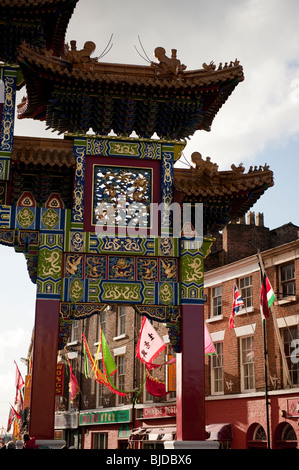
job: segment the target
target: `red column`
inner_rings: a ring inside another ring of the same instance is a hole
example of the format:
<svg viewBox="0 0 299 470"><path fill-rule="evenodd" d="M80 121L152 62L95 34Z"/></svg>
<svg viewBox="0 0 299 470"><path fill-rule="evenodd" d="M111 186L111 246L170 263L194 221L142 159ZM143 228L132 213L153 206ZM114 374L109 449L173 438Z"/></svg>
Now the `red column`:
<svg viewBox="0 0 299 470"><path fill-rule="evenodd" d="M182 311L181 340L182 350L181 357L177 365L177 441L206 441L205 422L205 375L204 370L205 366L204 351L204 305L184 305L181 307Z"/></svg>
<svg viewBox="0 0 299 470"><path fill-rule="evenodd" d="M38 439L54 439L55 399L55 391L56 371L58 347L59 321L59 300L36 300L36 307L34 333L34 343L32 369L31 401L30 408L30 418L29 435Z"/></svg>

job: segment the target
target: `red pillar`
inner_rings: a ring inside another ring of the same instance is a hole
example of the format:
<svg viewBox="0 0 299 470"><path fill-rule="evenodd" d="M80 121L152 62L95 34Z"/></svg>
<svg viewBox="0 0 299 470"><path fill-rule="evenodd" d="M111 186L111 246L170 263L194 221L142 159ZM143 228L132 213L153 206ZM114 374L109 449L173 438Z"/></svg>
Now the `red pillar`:
<svg viewBox="0 0 299 470"><path fill-rule="evenodd" d="M181 343L182 347L181 357L177 366L177 374L178 378L177 385L177 441L206 441L205 422L205 375L204 370L205 366L204 351L204 305L182 305Z"/></svg>
<svg viewBox="0 0 299 470"><path fill-rule="evenodd" d="M54 439L55 399L55 389L57 357L58 349L59 319L59 300L36 300L36 307L34 333L34 343L32 369L31 401L30 408L30 418L29 435L38 439Z"/></svg>

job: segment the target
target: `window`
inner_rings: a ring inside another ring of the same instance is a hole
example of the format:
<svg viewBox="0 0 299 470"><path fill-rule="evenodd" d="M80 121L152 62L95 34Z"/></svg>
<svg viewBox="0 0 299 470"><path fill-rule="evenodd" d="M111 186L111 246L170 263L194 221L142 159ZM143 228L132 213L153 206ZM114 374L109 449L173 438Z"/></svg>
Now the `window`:
<svg viewBox="0 0 299 470"><path fill-rule="evenodd" d="M242 391L251 391L255 389L254 363L254 357L253 336L243 337L241 339L241 387Z"/></svg>
<svg viewBox="0 0 299 470"><path fill-rule="evenodd" d="M108 433L93 433L92 440L92 448L95 449L108 449Z"/></svg>
<svg viewBox="0 0 299 470"><path fill-rule="evenodd" d="M125 390L125 356L120 354L117 358L116 363L117 367L116 386L118 390L123 391ZM123 404L124 402L124 397L120 396L121 395L116 395L117 399L117 404Z"/></svg>
<svg viewBox="0 0 299 470"><path fill-rule="evenodd" d="M223 342L214 343L214 345L216 352L217 353L211 356L211 390L212 394L219 394L224 392L223 381Z"/></svg>
<svg viewBox="0 0 299 470"><path fill-rule="evenodd" d="M245 308L248 308L252 306L252 276L250 276L240 279L240 285L239 283L240 289L240 293L242 298L244 302Z"/></svg>
<svg viewBox="0 0 299 470"><path fill-rule="evenodd" d="M282 440L291 441L297 441L297 437L296 433L293 428L289 423L286 423L286 424L283 430L281 438Z"/></svg>
<svg viewBox="0 0 299 470"><path fill-rule="evenodd" d="M155 442L148 442L150 443L143 442L143 444L142 448L145 449L149 450L160 449L164 449L164 445L163 443Z"/></svg>
<svg viewBox="0 0 299 470"><path fill-rule="evenodd" d="M117 328L117 336L124 335L125 335L126 331L126 307L122 307L124 306L118 308Z"/></svg>
<svg viewBox="0 0 299 470"><path fill-rule="evenodd" d="M98 337L100 340L100 330L102 327L102 330L105 337L106 333L106 308L105 310L101 312L98 316L97 328L98 332Z"/></svg>
<svg viewBox="0 0 299 470"><path fill-rule="evenodd" d="M222 315L222 286L218 286L214 288L212 288L212 317L214 317Z"/></svg>
<svg viewBox="0 0 299 470"><path fill-rule="evenodd" d="M96 399L96 405L97 407L101 407L105 406L105 397L104 393L106 386L101 384L102 383L97 382L96 385L96 394L97 392ZM98 368L102 373L103 371L103 361L101 360L99 361L98 362Z"/></svg>
<svg viewBox="0 0 299 470"><path fill-rule="evenodd" d="M265 431L263 427L261 425L257 425L255 431L254 430L253 440L265 441L267 440L267 436Z"/></svg>
<svg viewBox="0 0 299 470"><path fill-rule="evenodd" d="M286 297L294 295L296 295L295 274L295 266L294 262L286 264L280 267L280 297Z"/></svg>
<svg viewBox="0 0 299 470"><path fill-rule="evenodd" d="M289 327L282 330L282 334L285 354L291 379L293 386L299 385L299 363L293 360L292 352L294 351L294 345L292 348L292 341L298 339L298 326L294 325ZM285 381L286 383L286 376Z"/></svg>
<svg viewBox="0 0 299 470"><path fill-rule="evenodd" d="M71 336L70 340L71 342L75 342L78 341L79 337L79 322L78 320L74 320L72 323L71 328Z"/></svg>

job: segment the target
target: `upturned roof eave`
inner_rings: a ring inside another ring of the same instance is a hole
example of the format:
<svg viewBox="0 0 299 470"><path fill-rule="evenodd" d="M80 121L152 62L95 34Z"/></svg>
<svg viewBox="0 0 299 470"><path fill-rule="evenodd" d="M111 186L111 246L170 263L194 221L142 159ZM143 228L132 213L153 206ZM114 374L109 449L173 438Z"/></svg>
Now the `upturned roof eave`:
<svg viewBox="0 0 299 470"><path fill-rule="evenodd" d="M92 59L83 63L73 63L64 58L58 57L51 55L51 51L41 50L31 47L26 44L22 44L19 49L18 54L18 58L21 68L35 68L43 75L54 75L54 80L59 81L63 79L64 83L75 81L88 82L94 83L99 82L130 84L136 84L154 86L158 88L175 88L179 91L187 88L194 89L194 88L220 86L225 84L233 80L240 82L244 80L243 69L241 65L231 66L221 70L209 71L201 69L186 71L182 74L170 76L157 75L154 67L139 65L98 62Z"/></svg>

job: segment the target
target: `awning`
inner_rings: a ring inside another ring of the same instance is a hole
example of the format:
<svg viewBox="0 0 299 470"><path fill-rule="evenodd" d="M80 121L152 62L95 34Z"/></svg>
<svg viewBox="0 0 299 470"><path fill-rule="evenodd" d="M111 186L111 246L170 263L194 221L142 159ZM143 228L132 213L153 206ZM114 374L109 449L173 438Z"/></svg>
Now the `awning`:
<svg viewBox="0 0 299 470"><path fill-rule="evenodd" d="M215 424L211 424L206 426L206 430L210 435L208 439L208 440L213 441L231 441L232 439L232 427L231 423L219 423Z"/></svg>
<svg viewBox="0 0 299 470"><path fill-rule="evenodd" d="M149 427L145 428L141 427L133 429L130 435L130 440L162 441L175 440L176 438L176 426L168 426L162 427L156 426L158 427ZM223 442L232 440L232 427L231 423L214 423L206 426L206 432L210 434L207 440L214 441L219 441Z"/></svg>
<svg viewBox="0 0 299 470"><path fill-rule="evenodd" d="M144 428L140 427L132 430L130 437L130 440L137 440L158 441L162 441L175 440L176 434L176 427L170 426L169 427L165 426L166 427L156 427Z"/></svg>

